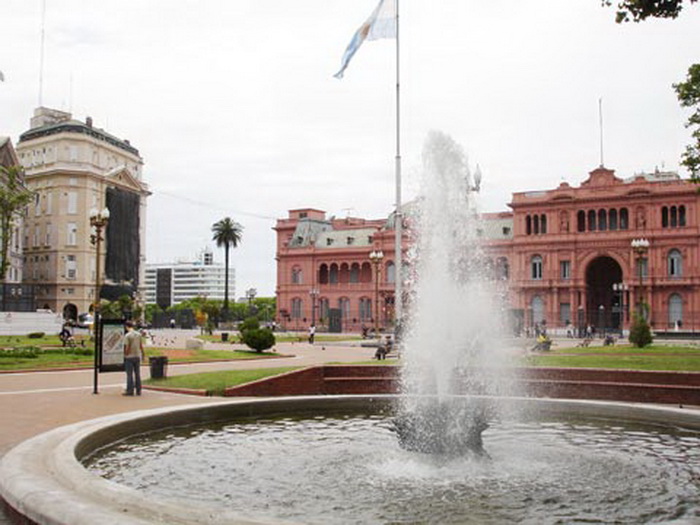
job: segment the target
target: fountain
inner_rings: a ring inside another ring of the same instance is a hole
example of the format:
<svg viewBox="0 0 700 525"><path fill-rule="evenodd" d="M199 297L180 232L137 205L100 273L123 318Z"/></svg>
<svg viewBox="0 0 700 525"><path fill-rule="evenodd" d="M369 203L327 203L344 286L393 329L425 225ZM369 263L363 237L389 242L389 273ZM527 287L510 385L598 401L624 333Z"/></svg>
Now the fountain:
<svg viewBox="0 0 700 525"><path fill-rule="evenodd" d="M443 133L431 133L424 152L426 184L415 221L419 234L413 259L411 316L404 343L401 395L321 396L231 401L113 416L63 427L31 439L6 455L0 465L0 495L17 511L37 523L339 523L510 523L639 522L696 523L700 520L700 415L698 411L620 403L526 398L515 387L510 351L504 341L498 283L491 280L478 243L481 227L475 210L473 181L462 148Z"/></svg>

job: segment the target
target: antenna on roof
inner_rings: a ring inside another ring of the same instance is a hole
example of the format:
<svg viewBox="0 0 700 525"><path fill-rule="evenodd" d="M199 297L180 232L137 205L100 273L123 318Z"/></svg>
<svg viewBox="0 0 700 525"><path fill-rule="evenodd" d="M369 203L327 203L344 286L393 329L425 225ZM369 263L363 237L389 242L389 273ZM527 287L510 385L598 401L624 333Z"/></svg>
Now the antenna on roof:
<svg viewBox="0 0 700 525"><path fill-rule="evenodd" d="M604 167L604 152L603 129L603 124L602 101L602 96L599 100L599 117L600 139L600 168Z"/></svg>
<svg viewBox="0 0 700 525"><path fill-rule="evenodd" d="M46 0L42 0L42 5L41 31L40 52L40 59L39 82L38 105L41 108L43 100L43 82L44 60L45 36L45 24L46 4Z"/></svg>

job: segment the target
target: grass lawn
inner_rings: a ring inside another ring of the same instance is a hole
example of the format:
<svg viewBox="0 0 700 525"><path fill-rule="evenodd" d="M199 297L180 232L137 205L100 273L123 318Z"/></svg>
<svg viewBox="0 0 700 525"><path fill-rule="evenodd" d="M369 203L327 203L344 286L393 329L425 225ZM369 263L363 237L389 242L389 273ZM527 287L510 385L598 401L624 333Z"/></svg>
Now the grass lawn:
<svg viewBox="0 0 700 525"><path fill-rule="evenodd" d="M182 375L157 380L151 379L144 381L144 384L176 388L185 388L205 390L211 395L222 395L225 388L242 384L254 381L300 368L301 367L281 367L274 368L247 370L234 370Z"/></svg>
<svg viewBox="0 0 700 525"><path fill-rule="evenodd" d="M525 366L542 367L575 367L653 370L686 371L695 372L700 371L700 348L696 346L666 345L653 345L643 348L638 348L626 345L620 346L577 348L556 348L547 353L528 356L522 359Z"/></svg>
<svg viewBox="0 0 700 525"><path fill-rule="evenodd" d="M319 334L317 333L315 337L315 342L333 342L358 340L363 339L358 335L346 335L324 334ZM275 334L276 343L287 342L308 342L308 334L299 332L298 334L287 333ZM221 334L207 335L199 335L198 338L209 342L221 342ZM229 332L228 343L239 343L239 338L238 333L234 331Z"/></svg>
<svg viewBox="0 0 700 525"><path fill-rule="evenodd" d="M0 350L0 371L26 370L35 369L45 370L55 368L89 368L94 366L94 356L91 344L86 344L86 348L67 349L60 349L60 342L52 347L42 344L37 346L44 350L39 352L37 356L33 358L9 355L2 358L2 350ZM169 356L170 363L222 360L241 360L279 357L278 353L268 352L259 353L252 351L203 350L183 351L176 350L176 352L183 352L183 356ZM146 364L149 357L167 355L168 348L146 348ZM34 346L25 344L14 347L29 346ZM29 341L42 341L34 339Z"/></svg>

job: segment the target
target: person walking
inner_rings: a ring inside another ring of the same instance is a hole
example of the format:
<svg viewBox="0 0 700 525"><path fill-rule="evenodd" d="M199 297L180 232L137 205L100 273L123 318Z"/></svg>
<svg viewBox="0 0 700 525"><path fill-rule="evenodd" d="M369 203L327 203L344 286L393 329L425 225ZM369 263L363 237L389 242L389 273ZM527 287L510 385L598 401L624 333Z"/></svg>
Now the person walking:
<svg viewBox="0 0 700 525"><path fill-rule="evenodd" d="M311 345L312 344L314 343L315 335L316 328L314 323L312 323L309 328L308 335L308 341Z"/></svg>
<svg viewBox="0 0 700 525"><path fill-rule="evenodd" d="M140 370L141 360L145 358L142 337L138 331L134 330L134 326L132 321L127 321L126 324L127 333L124 338L124 360L126 376L126 389L122 394L128 396L141 395L141 381Z"/></svg>

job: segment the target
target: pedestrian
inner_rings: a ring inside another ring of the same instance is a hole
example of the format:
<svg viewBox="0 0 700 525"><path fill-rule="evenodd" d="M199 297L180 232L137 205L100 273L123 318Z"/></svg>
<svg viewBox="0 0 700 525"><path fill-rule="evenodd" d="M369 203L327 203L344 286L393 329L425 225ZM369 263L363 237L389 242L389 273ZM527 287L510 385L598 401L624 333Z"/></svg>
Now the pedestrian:
<svg viewBox="0 0 700 525"><path fill-rule="evenodd" d="M126 324L127 333L124 338L124 361L126 376L126 389L122 394L128 396L141 395L141 381L140 370L141 360L145 358L142 337L138 331L134 330L134 326L132 321L127 321Z"/></svg>
<svg viewBox="0 0 700 525"><path fill-rule="evenodd" d="M310 344L314 344L315 334L316 329L315 324L316 323L312 323L309 328L308 335L308 340Z"/></svg>
<svg viewBox="0 0 700 525"><path fill-rule="evenodd" d="M173 329L176 327L176 320L171 318L170 323L170 328Z"/></svg>
<svg viewBox="0 0 700 525"><path fill-rule="evenodd" d="M593 332L592 327L589 323L586 327L586 338L590 339L591 337L592 339Z"/></svg>

